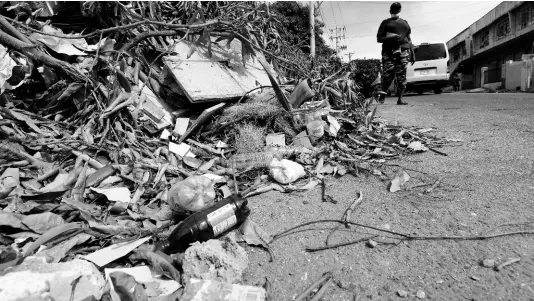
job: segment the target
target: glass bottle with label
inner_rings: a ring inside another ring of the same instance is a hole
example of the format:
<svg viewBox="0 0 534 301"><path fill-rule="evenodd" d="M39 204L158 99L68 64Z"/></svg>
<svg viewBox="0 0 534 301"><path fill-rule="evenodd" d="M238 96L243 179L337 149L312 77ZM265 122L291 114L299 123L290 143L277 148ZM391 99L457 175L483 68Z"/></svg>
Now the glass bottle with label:
<svg viewBox="0 0 534 301"><path fill-rule="evenodd" d="M156 250L161 250L166 253L174 253L186 249L190 243L197 241L206 241L216 237L225 232L236 225L241 224L248 216L250 211L247 205L247 200L233 195L210 207L197 212L188 217L177 226L167 239L159 242L156 246Z"/></svg>

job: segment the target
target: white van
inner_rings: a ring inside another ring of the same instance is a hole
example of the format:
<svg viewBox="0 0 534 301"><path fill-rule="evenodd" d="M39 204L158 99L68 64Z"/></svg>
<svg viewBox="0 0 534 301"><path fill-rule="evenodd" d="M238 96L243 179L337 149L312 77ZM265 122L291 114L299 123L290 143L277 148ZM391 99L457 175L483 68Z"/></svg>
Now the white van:
<svg viewBox="0 0 534 301"><path fill-rule="evenodd" d="M433 43L424 43L414 46L415 57L415 61L414 65L408 64L407 73L407 90L416 92L421 95L426 90L432 90L435 94L440 94L443 88L451 84L449 73L449 55L446 44L443 42L437 42Z"/></svg>
<svg viewBox="0 0 534 301"><path fill-rule="evenodd" d="M409 62L407 69L407 91L412 91L421 94L426 90L431 90L437 94L441 93L443 88L449 85L452 85L449 75L449 55L445 42L437 42L435 43L424 43L414 46L415 57L416 61L413 66ZM389 96L396 93L397 86L395 80L387 90Z"/></svg>

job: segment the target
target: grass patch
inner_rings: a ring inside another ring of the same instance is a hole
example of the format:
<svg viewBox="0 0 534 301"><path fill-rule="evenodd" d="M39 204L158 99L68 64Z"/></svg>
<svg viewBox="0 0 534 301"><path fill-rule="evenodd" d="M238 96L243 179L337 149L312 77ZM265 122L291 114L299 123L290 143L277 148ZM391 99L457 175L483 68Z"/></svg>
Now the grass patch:
<svg viewBox="0 0 534 301"><path fill-rule="evenodd" d="M237 134L235 140L235 146L237 150L237 153L244 153L259 152L264 149L265 141L265 128L261 128L253 124L249 123L244 123L236 126Z"/></svg>

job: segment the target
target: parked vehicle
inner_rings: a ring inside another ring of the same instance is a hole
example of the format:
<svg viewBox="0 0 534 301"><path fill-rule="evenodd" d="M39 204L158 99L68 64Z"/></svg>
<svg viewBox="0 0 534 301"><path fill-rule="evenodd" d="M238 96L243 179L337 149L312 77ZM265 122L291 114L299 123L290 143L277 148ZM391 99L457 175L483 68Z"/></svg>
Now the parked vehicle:
<svg viewBox="0 0 534 301"><path fill-rule="evenodd" d="M416 92L421 95L426 90L432 90L435 94L439 94L442 92L443 88L451 84L449 72L449 55L446 44L443 42L436 42L434 43L424 43L414 46L415 57L416 61L413 65L409 64L407 70L407 90Z"/></svg>

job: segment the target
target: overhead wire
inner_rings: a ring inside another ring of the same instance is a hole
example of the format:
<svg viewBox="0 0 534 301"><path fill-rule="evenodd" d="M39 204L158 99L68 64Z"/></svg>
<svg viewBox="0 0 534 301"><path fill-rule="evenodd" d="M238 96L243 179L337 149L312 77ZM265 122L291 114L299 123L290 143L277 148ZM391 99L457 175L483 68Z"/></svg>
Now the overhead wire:
<svg viewBox="0 0 534 301"><path fill-rule="evenodd" d="M473 3L461 6L456 6L456 7L451 9L447 9L435 11L428 13L423 14L425 15L433 14L435 13L452 10L456 10L459 8L467 7L479 4L479 2L474 2L476 3ZM349 23L345 25L348 26L363 24L366 24L379 22L379 20L373 20L375 21L358 22L354 23ZM414 15L409 15L403 16L403 18L407 18L412 17L419 16L422 14L412 14ZM357 2L360 3L362 2Z"/></svg>
<svg viewBox="0 0 534 301"><path fill-rule="evenodd" d="M424 27L429 25L433 25L444 21L448 21L463 16L468 15L494 7L493 4L491 7L487 7L479 10L464 14L455 16L455 17L444 19L438 21L434 21L430 23L420 25L413 27L411 27L412 29ZM374 36L377 34L367 34L369 35L364 35L347 37L347 39L359 38L366 37Z"/></svg>
<svg viewBox="0 0 534 301"><path fill-rule="evenodd" d="M325 25L325 30L327 37L327 42L328 42L330 47L333 47L331 41L332 43L330 36L329 29L324 19L324 17L320 6L319 6L318 10L322 21Z"/></svg>
<svg viewBox="0 0 534 301"><path fill-rule="evenodd" d="M345 23L344 21L342 12L340 8L339 2L336 2L341 19L343 27L344 35L343 33L343 38L345 46L346 46L347 42L346 41L346 33L345 35L346 28Z"/></svg>

